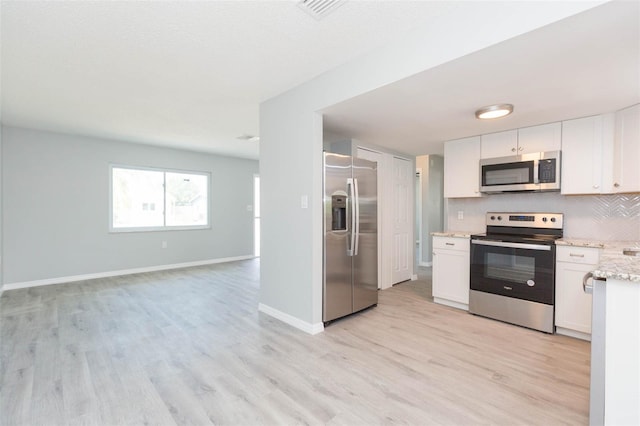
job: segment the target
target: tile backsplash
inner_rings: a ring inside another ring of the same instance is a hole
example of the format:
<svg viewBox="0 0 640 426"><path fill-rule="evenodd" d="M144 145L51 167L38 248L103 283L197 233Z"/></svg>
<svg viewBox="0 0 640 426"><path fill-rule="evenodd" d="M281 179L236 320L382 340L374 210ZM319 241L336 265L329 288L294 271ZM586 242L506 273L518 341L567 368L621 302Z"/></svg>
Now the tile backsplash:
<svg viewBox="0 0 640 426"><path fill-rule="evenodd" d="M608 240L640 241L640 194L589 195L579 196L564 196L557 193L516 193L514 194L497 194L485 196L480 198L448 199L447 218L447 229L453 231L483 232L485 228L485 213L491 211L518 212L545 212L564 213L564 234L565 238ZM458 212L462 212L463 219L458 219Z"/></svg>

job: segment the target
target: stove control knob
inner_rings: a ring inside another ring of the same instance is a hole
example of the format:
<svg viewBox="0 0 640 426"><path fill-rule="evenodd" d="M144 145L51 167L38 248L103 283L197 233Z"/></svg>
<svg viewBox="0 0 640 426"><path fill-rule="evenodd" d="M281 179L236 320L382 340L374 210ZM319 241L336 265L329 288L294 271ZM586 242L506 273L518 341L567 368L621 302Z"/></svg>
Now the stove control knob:
<svg viewBox="0 0 640 426"><path fill-rule="evenodd" d="M554 217L553 216L550 220L552 221L550 222L556 222L556 218Z"/></svg>
<svg viewBox="0 0 640 426"><path fill-rule="evenodd" d="M545 216L544 218L543 216L542 221L546 223L547 222L547 218Z"/></svg>
<svg viewBox="0 0 640 426"><path fill-rule="evenodd" d="M503 217L499 216L497 218L499 221L503 219L501 218Z"/></svg>
<svg viewBox="0 0 640 426"><path fill-rule="evenodd" d="M497 218L495 216L491 216L490 218L491 220L495 220Z"/></svg>

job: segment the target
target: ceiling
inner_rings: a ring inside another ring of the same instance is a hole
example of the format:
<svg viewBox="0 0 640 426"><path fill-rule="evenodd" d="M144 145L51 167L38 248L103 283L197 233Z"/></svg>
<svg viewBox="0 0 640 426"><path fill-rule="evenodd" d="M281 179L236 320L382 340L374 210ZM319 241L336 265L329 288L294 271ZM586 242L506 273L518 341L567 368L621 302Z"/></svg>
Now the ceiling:
<svg viewBox="0 0 640 426"><path fill-rule="evenodd" d="M640 1L625 1L608 3L526 34L506 41L323 110L325 131L417 155L443 153L443 141L482 134L609 112L640 102ZM497 103L512 103L515 107L514 114L501 119L485 121L475 119L475 109Z"/></svg>
<svg viewBox="0 0 640 426"><path fill-rule="evenodd" d="M319 22L300 9L295 1L149 1L145 2L77 1L1 1L0 6L2 124L115 139L258 159L258 142L238 139L241 135L259 135L259 103L377 48L397 42L417 28L447 19L452 23L464 2L440 1L348 1ZM602 5L583 13L331 107L324 111L326 131L414 154L440 153L444 140L603 112L639 102L638 1ZM475 108L497 102L515 103L515 114L497 122L481 123L473 118Z"/></svg>
<svg viewBox="0 0 640 426"><path fill-rule="evenodd" d="M346 1L322 20L316 20L298 7L297 1L9 1L0 2L2 50L2 124L176 147L250 158L258 158L258 142L236 139L241 135L255 136L259 130L259 103L313 78L371 50L397 39L417 26L426 25L457 7L456 2L393 1Z"/></svg>

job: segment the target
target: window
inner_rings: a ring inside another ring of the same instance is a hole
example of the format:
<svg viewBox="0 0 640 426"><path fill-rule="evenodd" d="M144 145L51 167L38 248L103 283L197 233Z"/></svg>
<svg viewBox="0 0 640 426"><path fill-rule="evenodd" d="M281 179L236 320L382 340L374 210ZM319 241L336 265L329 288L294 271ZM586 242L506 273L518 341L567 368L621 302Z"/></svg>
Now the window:
<svg viewBox="0 0 640 426"><path fill-rule="evenodd" d="M176 229L196 229L209 227L209 173L164 170L121 166L111 166L111 231L130 231Z"/></svg>

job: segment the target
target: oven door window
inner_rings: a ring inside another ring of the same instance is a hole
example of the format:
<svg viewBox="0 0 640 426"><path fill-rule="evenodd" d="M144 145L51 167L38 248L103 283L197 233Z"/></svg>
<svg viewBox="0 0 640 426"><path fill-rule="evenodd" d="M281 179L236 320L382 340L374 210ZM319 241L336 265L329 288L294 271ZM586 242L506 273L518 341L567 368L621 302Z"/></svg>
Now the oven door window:
<svg viewBox="0 0 640 426"><path fill-rule="evenodd" d="M485 262L484 274L486 278L505 281L507 282L525 284L529 281L535 279L535 257L515 254L507 254L488 252L485 255Z"/></svg>
<svg viewBox="0 0 640 426"><path fill-rule="evenodd" d="M471 253L470 289L548 304L554 304L554 272L555 254L554 250L539 250L488 246L472 244Z"/></svg>
<svg viewBox="0 0 640 426"><path fill-rule="evenodd" d="M534 183L534 161L523 161L521 162L517 162L500 164L486 165L482 166L482 186L494 186L520 184L527 184Z"/></svg>

